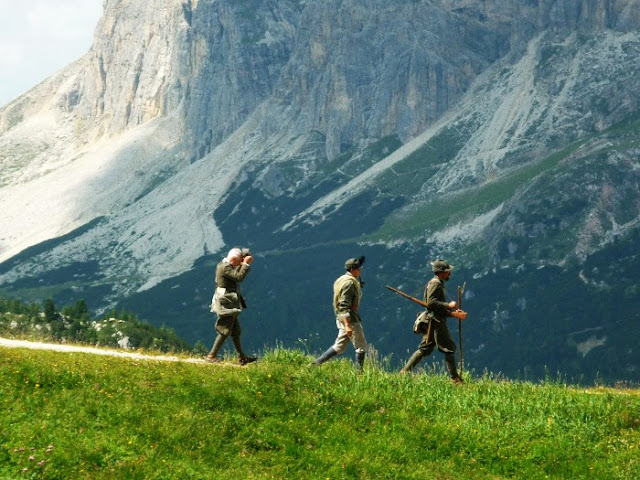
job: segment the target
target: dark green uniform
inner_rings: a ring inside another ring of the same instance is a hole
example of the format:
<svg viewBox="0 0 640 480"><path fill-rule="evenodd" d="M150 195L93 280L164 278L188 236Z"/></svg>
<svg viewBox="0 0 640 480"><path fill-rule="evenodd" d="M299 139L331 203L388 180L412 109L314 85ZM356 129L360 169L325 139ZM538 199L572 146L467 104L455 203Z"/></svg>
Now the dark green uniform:
<svg viewBox="0 0 640 480"><path fill-rule="evenodd" d="M456 346L450 335L447 325L447 318L452 310L447 303L444 281L435 275L426 286L424 300L427 305L427 316L429 320L430 327L428 332L424 335L418 347L403 369L404 371L408 371L415 367L424 358L431 354L435 347L445 355L445 359L452 378L458 378L455 359Z"/></svg>
<svg viewBox="0 0 640 480"><path fill-rule="evenodd" d="M240 341L241 327L238 318L239 312L246 307L245 303L240 291L240 283L249 274L250 266L244 263L236 267L234 267L224 259L217 265L215 278L216 284L216 292L217 300L214 301L217 305L218 316L215 327L218 335L209 354L210 357L215 357L226 339L231 335L236 351L240 357L245 357ZM234 312L233 313L221 314L222 311Z"/></svg>

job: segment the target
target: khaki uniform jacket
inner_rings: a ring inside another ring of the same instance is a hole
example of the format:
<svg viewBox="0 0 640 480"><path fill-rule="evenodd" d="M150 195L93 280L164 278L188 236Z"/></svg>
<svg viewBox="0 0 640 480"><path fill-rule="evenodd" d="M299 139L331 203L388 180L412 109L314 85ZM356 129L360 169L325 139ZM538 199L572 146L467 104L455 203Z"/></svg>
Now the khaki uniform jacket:
<svg viewBox="0 0 640 480"><path fill-rule="evenodd" d="M430 318L434 318L439 321L445 321L451 311L446 300L446 293L444 283L444 281L437 276L434 276L428 283L426 287L424 300L427 305L428 314L426 315Z"/></svg>
<svg viewBox="0 0 640 480"><path fill-rule="evenodd" d="M352 322L361 322L358 312L362 295L362 289L359 280L350 273L347 272L335 281L333 287L334 292L333 299L333 304L336 317L340 320L349 314Z"/></svg>
<svg viewBox="0 0 640 480"><path fill-rule="evenodd" d="M211 311L222 315L238 313L246 306L240 290L240 282L242 282L249 272L250 266L244 263L236 267L223 260L217 265L215 278L216 284L216 291L213 298Z"/></svg>

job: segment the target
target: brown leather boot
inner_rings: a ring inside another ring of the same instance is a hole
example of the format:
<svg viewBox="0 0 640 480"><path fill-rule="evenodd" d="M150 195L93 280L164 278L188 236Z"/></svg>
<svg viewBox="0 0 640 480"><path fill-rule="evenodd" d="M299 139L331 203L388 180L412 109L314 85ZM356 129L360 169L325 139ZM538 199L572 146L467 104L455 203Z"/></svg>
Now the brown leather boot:
<svg viewBox="0 0 640 480"><path fill-rule="evenodd" d="M253 362L257 361L257 357L253 357L245 356L244 355L239 357L239 361L240 365L244 365L243 366Z"/></svg>

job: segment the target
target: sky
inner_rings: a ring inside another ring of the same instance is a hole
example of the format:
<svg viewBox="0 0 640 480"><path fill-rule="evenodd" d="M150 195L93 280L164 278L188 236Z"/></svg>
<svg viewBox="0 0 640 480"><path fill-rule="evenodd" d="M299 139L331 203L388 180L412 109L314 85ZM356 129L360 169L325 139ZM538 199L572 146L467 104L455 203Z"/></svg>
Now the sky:
<svg viewBox="0 0 640 480"><path fill-rule="evenodd" d="M103 0L33 0L29 1L11 0L0 0L0 107L8 103L87 52L91 47L95 28L103 10Z"/></svg>

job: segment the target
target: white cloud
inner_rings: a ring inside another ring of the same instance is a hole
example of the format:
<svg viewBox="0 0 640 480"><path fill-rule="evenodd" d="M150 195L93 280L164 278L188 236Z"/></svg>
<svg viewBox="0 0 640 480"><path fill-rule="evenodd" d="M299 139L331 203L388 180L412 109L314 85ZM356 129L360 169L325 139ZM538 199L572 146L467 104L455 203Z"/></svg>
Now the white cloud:
<svg viewBox="0 0 640 480"><path fill-rule="evenodd" d="M29 2L21 2L14 0L0 0L0 88L0 106L4 105L28 90L58 70L86 53L91 46L96 25L103 9L103 0L36 0Z"/></svg>

